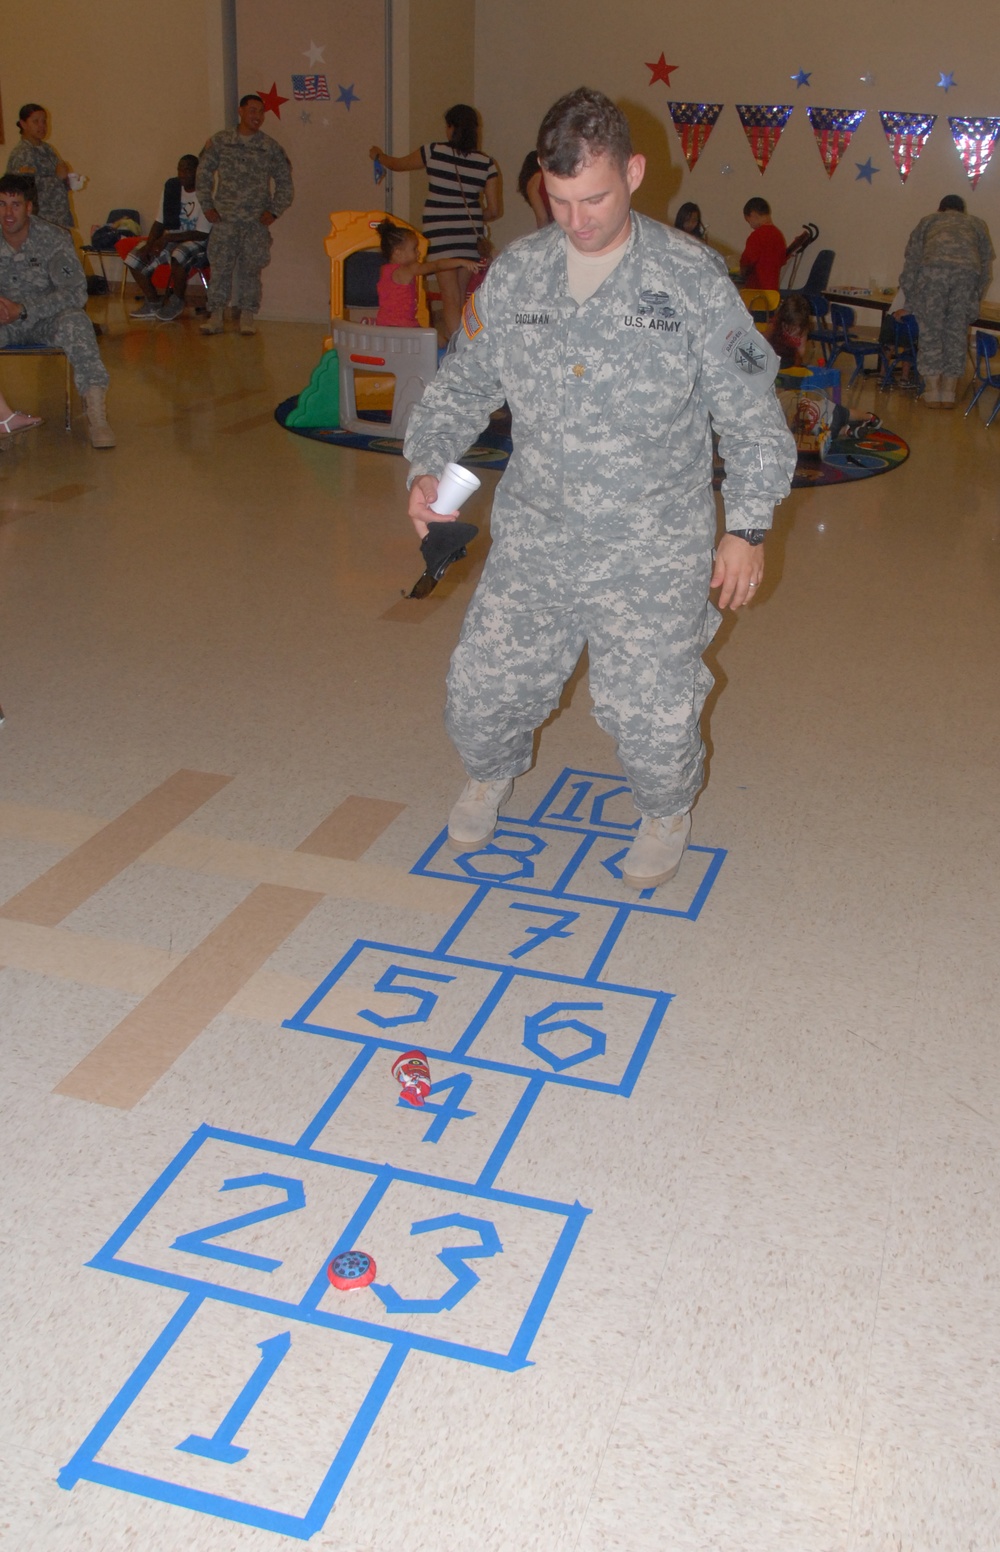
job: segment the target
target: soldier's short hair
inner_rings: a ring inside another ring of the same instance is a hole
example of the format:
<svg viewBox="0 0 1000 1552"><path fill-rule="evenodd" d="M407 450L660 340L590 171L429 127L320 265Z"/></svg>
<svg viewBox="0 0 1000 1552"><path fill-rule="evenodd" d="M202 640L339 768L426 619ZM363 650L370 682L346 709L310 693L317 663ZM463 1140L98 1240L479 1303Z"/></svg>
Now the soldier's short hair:
<svg viewBox="0 0 1000 1552"><path fill-rule="evenodd" d="M36 180L33 175L6 173L0 179L0 193L7 194L19 195L37 211L38 200Z"/></svg>
<svg viewBox="0 0 1000 1552"><path fill-rule="evenodd" d="M957 195L946 195L941 200L938 208L939 212L944 211L957 211L963 213L966 211L966 205L964 199Z"/></svg>
<svg viewBox="0 0 1000 1552"><path fill-rule="evenodd" d="M573 177L586 165L602 154L607 154L623 173L633 153L629 124L623 112L604 93L585 87L580 87L559 99L547 112L540 127L537 142L537 154L543 169L558 177Z"/></svg>
<svg viewBox="0 0 1000 1552"><path fill-rule="evenodd" d="M241 108L251 101L259 101L263 106L263 100L258 93L250 93L244 95L239 102L239 107Z"/></svg>

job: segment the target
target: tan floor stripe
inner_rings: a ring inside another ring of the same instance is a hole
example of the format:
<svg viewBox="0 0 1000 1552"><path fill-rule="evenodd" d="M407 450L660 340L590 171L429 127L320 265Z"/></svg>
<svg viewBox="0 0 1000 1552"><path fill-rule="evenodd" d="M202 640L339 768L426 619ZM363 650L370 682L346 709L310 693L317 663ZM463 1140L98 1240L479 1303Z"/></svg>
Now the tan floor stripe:
<svg viewBox="0 0 1000 1552"><path fill-rule="evenodd" d="M76 933L64 928L50 928L22 922L0 921L0 962L7 967L74 981L81 984L115 989L137 996L147 995L184 957L160 948Z"/></svg>
<svg viewBox="0 0 1000 1552"><path fill-rule="evenodd" d="M257 970L320 901L320 894L265 884L259 886L135 1008L56 1087L53 1092L122 1109L131 1109L172 1065L213 1018L224 1009Z"/></svg>
<svg viewBox="0 0 1000 1552"><path fill-rule="evenodd" d="M232 777L181 769L119 816L0 907L0 917L53 927L228 784Z"/></svg>
<svg viewBox="0 0 1000 1552"><path fill-rule="evenodd" d="M77 848L106 826L106 821L64 810L53 810L10 802L0 802L0 836Z"/></svg>
<svg viewBox="0 0 1000 1552"><path fill-rule="evenodd" d="M97 488L92 485L77 483L72 483L57 488L45 493L40 493L34 498L39 501L54 502L61 502L73 500Z"/></svg>
<svg viewBox="0 0 1000 1552"><path fill-rule="evenodd" d="M461 883L417 877L386 866L279 850L178 830L166 836L143 855L143 861L215 874L312 890L336 898L397 906L453 916L459 907Z"/></svg>
<svg viewBox="0 0 1000 1552"><path fill-rule="evenodd" d="M403 810L406 805L383 800L352 795L345 799L296 849L301 852L356 862Z"/></svg>

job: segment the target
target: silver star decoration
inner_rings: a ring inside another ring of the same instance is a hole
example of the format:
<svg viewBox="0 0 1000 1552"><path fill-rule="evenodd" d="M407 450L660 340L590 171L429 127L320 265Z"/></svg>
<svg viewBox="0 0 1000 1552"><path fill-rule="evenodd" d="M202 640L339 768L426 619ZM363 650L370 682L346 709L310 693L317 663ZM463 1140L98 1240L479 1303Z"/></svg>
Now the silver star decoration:
<svg viewBox="0 0 1000 1552"><path fill-rule="evenodd" d="M303 125L308 125L311 121L311 115L307 110L303 110L300 115L301 121Z"/></svg>
<svg viewBox="0 0 1000 1552"><path fill-rule="evenodd" d="M317 64L325 64L324 54L325 52L325 46L318 46L311 39L309 48L303 52L306 56L310 67L314 67Z"/></svg>

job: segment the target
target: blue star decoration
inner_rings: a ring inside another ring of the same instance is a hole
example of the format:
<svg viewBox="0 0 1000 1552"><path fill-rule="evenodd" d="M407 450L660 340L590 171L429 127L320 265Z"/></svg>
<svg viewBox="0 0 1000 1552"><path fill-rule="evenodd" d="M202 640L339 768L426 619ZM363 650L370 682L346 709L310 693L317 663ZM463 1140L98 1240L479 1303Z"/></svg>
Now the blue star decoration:
<svg viewBox="0 0 1000 1552"><path fill-rule="evenodd" d="M860 163L856 164L858 171L856 177L856 181L866 180L871 186L874 173L875 174L881 171L872 164L870 156L864 164Z"/></svg>
<svg viewBox="0 0 1000 1552"><path fill-rule="evenodd" d="M354 83L348 86L339 86L336 101L344 104L345 108L349 111L353 102L361 100L354 91Z"/></svg>
<svg viewBox="0 0 1000 1552"><path fill-rule="evenodd" d="M807 72L800 67L799 71L791 75L790 79L795 82L797 87L805 86L809 84L812 72Z"/></svg>
<svg viewBox="0 0 1000 1552"><path fill-rule="evenodd" d="M947 92L952 86L956 85L954 74L949 72L941 72L939 76L938 87L943 89Z"/></svg>

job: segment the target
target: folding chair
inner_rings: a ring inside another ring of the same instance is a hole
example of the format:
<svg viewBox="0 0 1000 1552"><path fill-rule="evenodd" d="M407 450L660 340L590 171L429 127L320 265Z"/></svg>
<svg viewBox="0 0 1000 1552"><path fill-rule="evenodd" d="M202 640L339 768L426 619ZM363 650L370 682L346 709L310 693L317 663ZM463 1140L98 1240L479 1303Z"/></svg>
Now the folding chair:
<svg viewBox="0 0 1000 1552"><path fill-rule="evenodd" d="M976 330L976 356L975 373L971 385L974 389L973 396L965 413L966 419L987 387L997 391L997 399L986 423L988 429L1000 409L1000 374L994 373L993 364L998 352L998 337L992 333Z"/></svg>
<svg viewBox="0 0 1000 1552"><path fill-rule="evenodd" d="M110 291L107 272L105 265L107 260L120 257L115 248L97 248L91 243L81 244L80 251L89 257L97 259L106 285ZM141 227L140 213L137 209L129 207L118 207L110 210L104 226L113 226L117 220L132 220ZM121 287L124 294L124 276ZM92 236L98 228L93 227Z"/></svg>
<svg viewBox="0 0 1000 1552"><path fill-rule="evenodd" d="M851 332L855 322L855 313L852 308L838 304L832 304L830 310L831 321L835 335L834 345L830 358L831 363L844 353L849 354L855 362L854 370L848 382L849 388L864 371L866 358L873 355L877 358L884 376L887 365L886 353L879 341L862 340Z"/></svg>
<svg viewBox="0 0 1000 1552"><path fill-rule="evenodd" d="M39 345L24 344L0 347L0 357L7 356L13 357L24 356L64 356L65 364L65 409L64 424L66 432L71 430L71 406L72 382L71 365L69 359L59 347Z"/></svg>

